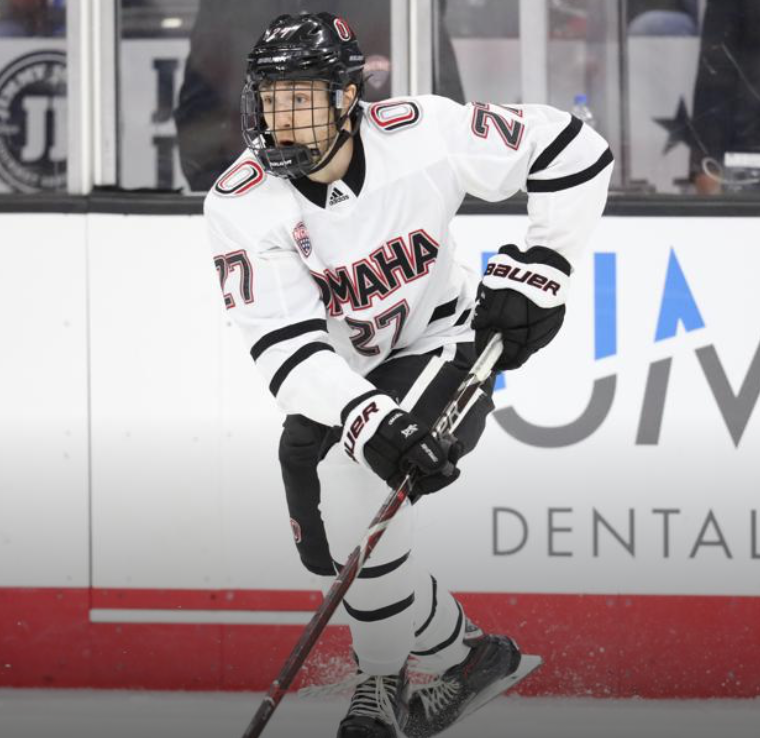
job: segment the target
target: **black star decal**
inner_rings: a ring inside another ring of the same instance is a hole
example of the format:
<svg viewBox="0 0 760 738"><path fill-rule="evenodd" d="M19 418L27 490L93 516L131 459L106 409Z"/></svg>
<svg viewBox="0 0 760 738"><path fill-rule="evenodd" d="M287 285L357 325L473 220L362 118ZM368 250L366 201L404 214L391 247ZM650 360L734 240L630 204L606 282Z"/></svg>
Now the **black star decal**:
<svg viewBox="0 0 760 738"><path fill-rule="evenodd" d="M653 120L668 131L668 138L662 154L667 154L681 142L690 148L694 148L696 144L691 120L688 113L683 96L679 100L678 107L674 118L654 118Z"/></svg>

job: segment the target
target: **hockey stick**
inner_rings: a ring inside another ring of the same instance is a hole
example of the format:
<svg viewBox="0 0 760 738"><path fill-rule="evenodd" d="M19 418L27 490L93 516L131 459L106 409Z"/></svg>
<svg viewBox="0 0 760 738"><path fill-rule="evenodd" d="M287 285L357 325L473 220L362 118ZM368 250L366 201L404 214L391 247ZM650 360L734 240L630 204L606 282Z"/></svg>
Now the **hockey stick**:
<svg viewBox="0 0 760 738"><path fill-rule="evenodd" d="M366 561L380 540L393 517L410 494L414 481L412 474L407 474L397 490L392 491L372 521L363 539L351 554L304 631L245 731L243 738L259 738L277 707L335 611ZM459 387L454 397L446 406L431 431L439 440L451 435L472 404L477 400L477 391L490 375L493 367L502 350L501 336L497 333L489 342Z"/></svg>

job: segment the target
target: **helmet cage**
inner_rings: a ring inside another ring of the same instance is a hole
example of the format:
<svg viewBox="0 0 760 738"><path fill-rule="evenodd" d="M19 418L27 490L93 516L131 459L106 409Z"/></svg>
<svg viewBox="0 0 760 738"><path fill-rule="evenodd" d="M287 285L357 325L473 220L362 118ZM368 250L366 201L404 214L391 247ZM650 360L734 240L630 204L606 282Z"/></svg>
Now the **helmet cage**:
<svg viewBox="0 0 760 738"><path fill-rule="evenodd" d="M336 143L343 125L356 109L360 95L360 88L350 108L342 113L344 83L325 77L307 77L303 75L266 75L249 73L242 95L241 107L243 136L246 144L258 159L266 171L278 177L293 178L305 176L317 170L322 162L326 163L328 157ZM308 131L312 140L306 144L295 142L296 131ZM311 102L306 105L299 103L299 92L309 92ZM262 88L271 93L265 106L262 96ZM332 110L332 115L322 115L325 110ZM319 98L326 100L325 104L317 104Z"/></svg>
<svg viewBox="0 0 760 738"><path fill-rule="evenodd" d="M327 165L346 139L356 132L361 114L360 100L363 86L363 70L365 59L353 32L344 20L332 14L323 12L279 16L272 21L249 54L245 86L242 95L242 133L247 146L257 157L265 170L277 176L292 178L308 175ZM349 83L356 86L356 95L349 109L342 111L343 95ZM312 107L296 99L298 90L305 87L311 92ZM350 117L354 123L351 134L341 129ZM278 92L273 98L265 94L272 86ZM261 100L263 90L267 105ZM274 104L285 107L276 110Z"/></svg>

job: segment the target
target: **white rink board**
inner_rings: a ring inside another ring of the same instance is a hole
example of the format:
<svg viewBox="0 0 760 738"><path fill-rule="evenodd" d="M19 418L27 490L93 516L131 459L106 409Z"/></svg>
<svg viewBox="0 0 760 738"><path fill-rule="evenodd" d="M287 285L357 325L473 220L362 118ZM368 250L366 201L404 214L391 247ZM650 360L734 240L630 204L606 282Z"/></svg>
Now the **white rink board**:
<svg viewBox="0 0 760 738"><path fill-rule="evenodd" d="M225 314L201 217L93 216L91 224L92 321L93 525L93 584L97 587L250 588L314 587L295 556L277 461L277 447L282 417L258 375L238 332Z"/></svg>
<svg viewBox="0 0 760 738"><path fill-rule="evenodd" d="M563 426L577 418L588 404L594 379L615 375L617 384L612 408L598 430L583 441L561 448L540 448L517 441L492 419L477 453L466 462L464 494L434 499L437 516L425 526L424 545L430 557L459 590L484 591L760 595L760 418L760 410L755 406L739 443L735 446L694 351L713 345L734 393L738 393L760 344L760 299L754 276L760 264L756 220L722 219L610 218L605 218L593 238L591 251L617 254L617 354L594 361L593 259L590 255L576 273L566 327L552 346L509 377L507 388L497 393L497 409L513 407L521 417L538 426ZM654 342L671 250L675 253L705 327ZM636 445L649 365L672 357L658 445ZM461 218L455 230L481 244L522 231L523 224L504 227L497 218ZM596 535L598 555L594 555L594 508L628 543L633 555L598 521ZM493 508L511 508L524 517L524 527L515 513L498 513L495 534ZM462 563L453 539L473 548ZM757 400L760 366L756 364L752 379ZM465 520L464 535L446 521ZM514 554L493 555L518 547L526 535L525 546ZM669 520L667 557L665 553L665 517ZM553 508L553 534L549 532L549 510ZM628 530L632 514L634 527L633 544ZM715 245L720 243L720 263L716 258ZM681 511L654 514L652 509Z"/></svg>
<svg viewBox="0 0 760 738"><path fill-rule="evenodd" d="M0 586L73 587L87 585L89 577L86 274L85 220L81 216L45 214L1 214L0 219L0 395Z"/></svg>
<svg viewBox="0 0 760 738"><path fill-rule="evenodd" d="M717 403L695 352L712 346L734 395L740 390L760 341L760 296L753 283L760 266L756 219L607 218L596 232L585 263L577 270L566 327L552 346L511 376L495 397L501 422L511 407L531 425L564 426L578 418L590 400L594 380L615 376L615 398L598 431L563 448L541 448L518 441L493 417L478 450L464 461L463 481L418 505L419 551L447 585L458 591L760 595L760 531L752 535L752 511L760 512L760 421L754 405L736 447L719 408L731 408L730 397ZM317 580L302 569L291 538L277 460L281 417L224 311L201 217L92 215L88 217L92 468L93 586L147 588L310 589ZM0 578L5 585L66 584L66 558L86 563L88 522L86 465L73 485L77 504L64 504L46 463L29 472L35 502L2 488L0 498L13 515L13 574L0 557ZM48 368L50 335L38 342L20 343L12 393L4 381L3 390L21 413L42 385L48 403L60 403L86 428L86 364L81 360L84 343L59 345L55 365L80 367L67 384ZM603 359L594 359L594 253L614 254L616 266L617 351ZM684 276L705 327L654 342L671 249ZM527 221L522 217L466 216L453 223L463 259L477 268L482 252L519 237ZM61 259L67 295L85 310L84 216L52 216L60 245L51 253L80 255ZM672 359L658 443L636 444L650 364ZM28 256L18 265L16 250L2 252L4 316L18 312L32 280L9 278L28 269ZM56 291L40 290L38 300L24 308L23 319L42 337L44 316L61 314ZM42 216L16 216L19 236L30 233ZM668 553L665 557L664 515L652 509L678 510L669 514ZM54 422L34 428L40 439L57 431ZM594 509L634 553L600 522L593 526ZM42 532L52 528L59 538L47 546ZM629 515L635 522L633 540L629 542Z"/></svg>

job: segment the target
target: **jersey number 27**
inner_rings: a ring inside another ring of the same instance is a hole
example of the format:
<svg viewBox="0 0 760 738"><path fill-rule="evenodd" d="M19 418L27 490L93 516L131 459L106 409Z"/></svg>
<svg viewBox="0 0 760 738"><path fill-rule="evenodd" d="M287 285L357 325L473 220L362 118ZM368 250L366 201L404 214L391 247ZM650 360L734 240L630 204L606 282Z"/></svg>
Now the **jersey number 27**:
<svg viewBox="0 0 760 738"><path fill-rule="evenodd" d="M350 338L352 344L357 352L365 356L372 356L380 353L380 347L369 345L376 333L376 329L382 329L393 325L394 333L391 342L391 348L396 346L409 314L409 306L406 300L402 300L375 317L373 321L364 321L346 317L345 322L356 331Z"/></svg>
<svg viewBox="0 0 760 738"><path fill-rule="evenodd" d="M475 102L473 106L472 131L477 136L481 138L487 138L492 129L496 130L506 146L517 151L519 147L523 136L524 126L521 122L504 116L493 110L489 104ZM504 109L518 116L522 116L521 110L504 106Z"/></svg>
<svg viewBox="0 0 760 738"><path fill-rule="evenodd" d="M230 309L235 307L235 300L230 293L225 292L225 285L228 277L234 269L240 268L240 292L245 303L253 303L253 270L245 250L240 250L221 255L215 256L214 261L218 274L226 308Z"/></svg>

